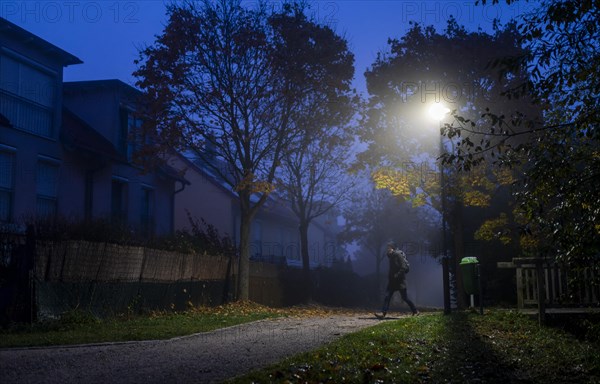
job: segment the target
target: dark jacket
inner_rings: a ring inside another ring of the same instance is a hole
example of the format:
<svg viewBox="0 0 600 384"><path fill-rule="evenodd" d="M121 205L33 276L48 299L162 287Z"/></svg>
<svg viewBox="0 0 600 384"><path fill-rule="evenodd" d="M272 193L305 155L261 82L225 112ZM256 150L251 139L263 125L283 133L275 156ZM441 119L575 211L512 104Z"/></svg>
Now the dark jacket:
<svg viewBox="0 0 600 384"><path fill-rule="evenodd" d="M403 252L398 249L394 249L387 253L389 263L388 286L388 291L393 291L397 290L406 289L405 275L408 271L409 267Z"/></svg>

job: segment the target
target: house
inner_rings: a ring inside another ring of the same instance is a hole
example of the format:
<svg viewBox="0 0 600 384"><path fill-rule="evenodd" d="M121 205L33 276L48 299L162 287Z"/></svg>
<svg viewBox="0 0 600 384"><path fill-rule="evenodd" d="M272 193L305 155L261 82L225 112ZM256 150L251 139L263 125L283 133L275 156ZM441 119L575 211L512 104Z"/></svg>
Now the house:
<svg viewBox="0 0 600 384"><path fill-rule="evenodd" d="M56 215L61 209L69 204L68 198L60 194L61 186L69 185L68 176L60 170L63 166L63 149L59 140L62 123L62 96L63 68L69 66L83 63L80 59L0 17L0 115L0 205L0 222L8 222L28 219L38 216Z"/></svg>
<svg viewBox="0 0 600 384"><path fill-rule="evenodd" d="M169 165L178 170L191 184L175 197L175 229L190 229L189 217L195 220L203 220L217 229L220 235L228 235L237 244L239 243L240 211L237 195L208 167L199 160L190 155L176 154L169 159ZM250 252L252 260L261 261L301 268L302 264L300 247L299 220L292 211L288 202L272 194L259 211L252 222ZM323 216L313 221L309 228L309 250L312 269L321 266L330 266L335 259L344 256L336 238L339 228L332 210L332 215Z"/></svg>
<svg viewBox="0 0 600 384"><path fill-rule="evenodd" d="M106 80L63 83L63 67L83 63L80 59L0 17L0 223L18 222L61 217L74 221L104 219L120 222L146 236L166 234L173 231L174 195L187 183L168 166L148 172L133 164L132 156L136 148L136 141L132 139L132 130L140 124L137 99L140 93L134 88L118 80Z"/></svg>
<svg viewBox="0 0 600 384"><path fill-rule="evenodd" d="M140 233L148 236L169 234L173 231L174 209L174 198L176 193L184 188L187 182L170 167L165 166L149 171L134 164L134 155L140 144L137 128L141 126L140 114L139 91L119 80L98 80L96 81L64 82L63 116L65 121L62 139L65 150L65 159L71 179L76 181L77 189L70 191L78 205L73 208L73 213L82 213L85 218L108 218L126 224Z"/></svg>

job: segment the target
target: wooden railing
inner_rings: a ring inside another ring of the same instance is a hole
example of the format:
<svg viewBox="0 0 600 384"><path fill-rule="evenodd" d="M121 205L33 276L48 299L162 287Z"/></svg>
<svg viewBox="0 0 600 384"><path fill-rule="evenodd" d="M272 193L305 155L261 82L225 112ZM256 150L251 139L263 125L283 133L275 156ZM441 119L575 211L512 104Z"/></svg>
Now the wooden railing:
<svg viewBox="0 0 600 384"><path fill-rule="evenodd" d="M516 268L517 304L519 309L524 309L532 307L550 308L582 306L597 306L600 302L600 289L598 285L599 277L592 267L583 268L578 270L567 270L556 264L553 260L538 258L514 258L511 263L498 263L499 268Z"/></svg>
<svg viewBox="0 0 600 384"><path fill-rule="evenodd" d="M543 298L547 307L571 305L592 305L598 303L598 296L597 287L593 283L596 277L591 268L586 268L576 272L564 270L554 264L548 264L542 265ZM518 306L521 308L538 305L538 289L537 269L535 263L519 264L516 269L517 289Z"/></svg>

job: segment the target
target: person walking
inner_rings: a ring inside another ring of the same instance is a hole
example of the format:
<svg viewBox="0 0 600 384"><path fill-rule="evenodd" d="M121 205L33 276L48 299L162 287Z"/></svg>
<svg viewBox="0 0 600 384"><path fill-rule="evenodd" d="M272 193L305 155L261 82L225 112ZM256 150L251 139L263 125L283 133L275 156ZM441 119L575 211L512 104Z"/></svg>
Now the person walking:
<svg viewBox="0 0 600 384"><path fill-rule="evenodd" d="M418 315L419 313L414 304L407 296L407 292L405 276L409 271L409 264L403 251L397 248L396 244L390 241L387 245L387 249L386 254L388 258L389 264L388 284L384 300L381 314L375 312L375 316L379 319L382 319L386 316L392 296L396 291L400 292L402 300L408 304L411 310L413 315Z"/></svg>

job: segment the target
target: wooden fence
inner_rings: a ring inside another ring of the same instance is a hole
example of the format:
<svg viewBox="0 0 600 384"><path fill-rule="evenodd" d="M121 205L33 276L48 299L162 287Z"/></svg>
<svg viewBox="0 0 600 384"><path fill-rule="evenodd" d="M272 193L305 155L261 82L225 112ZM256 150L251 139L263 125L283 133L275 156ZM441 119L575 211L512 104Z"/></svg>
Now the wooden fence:
<svg viewBox="0 0 600 384"><path fill-rule="evenodd" d="M214 256L205 254L183 253L166 251L140 247L82 241L43 242L37 241L36 245L35 264L35 278L41 281L56 282L78 282L85 281L108 282L169 282L203 280L226 280L229 258L225 256Z"/></svg>
<svg viewBox="0 0 600 384"><path fill-rule="evenodd" d="M89 310L100 316L151 310L186 310L189 306L218 305L233 297L237 281L237 258L199 254L188 254L131 246L85 241L43 241L36 238L32 230L4 231L0 230L0 325L15 322L32 322L40 319L57 317L66 311L77 309ZM373 302L371 282L345 270L319 269L312 272L312 287L305 287L301 269L260 262L250 262L250 300L270 306L285 306L297 304L304 300L306 289L310 289L314 299L326 305L345 306L365 306Z"/></svg>
<svg viewBox="0 0 600 384"><path fill-rule="evenodd" d="M81 241L44 241L36 239L32 232L30 236L24 230L0 232L0 325L12 322L32 322L38 319L54 318L66 311L76 308L90 310L100 316L143 310L184 310L190 306L217 305L233 297L238 277L237 258L204 254L190 254L108 243ZM251 261L250 266L250 300L269 306L281 306L297 304L302 296L297 294L300 281L298 271L286 269L285 266Z"/></svg>
<svg viewBox="0 0 600 384"><path fill-rule="evenodd" d="M518 309L524 309L532 307L537 307L541 304L547 308L577 306L589 306L598 305L600 301L599 280L597 269L592 266L575 270L562 268L552 260L536 258L514 258L511 263L499 263L499 267L506 268L514 268L516 272L517 298Z"/></svg>

